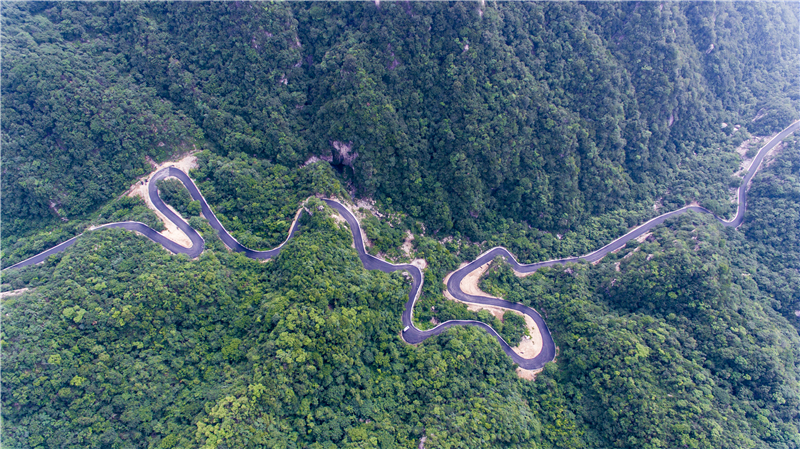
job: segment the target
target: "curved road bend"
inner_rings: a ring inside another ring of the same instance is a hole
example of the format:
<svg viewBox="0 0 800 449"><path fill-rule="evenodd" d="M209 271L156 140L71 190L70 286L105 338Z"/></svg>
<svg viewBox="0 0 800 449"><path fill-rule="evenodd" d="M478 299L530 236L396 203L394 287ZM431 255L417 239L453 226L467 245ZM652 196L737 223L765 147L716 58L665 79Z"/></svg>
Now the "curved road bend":
<svg viewBox="0 0 800 449"><path fill-rule="evenodd" d="M424 332L413 325L413 309L424 281L424 276L418 267L408 264L392 264L368 254L365 249L359 222L342 204L335 200L325 199L326 204L345 218L351 230L358 255L366 269L387 272L402 270L409 272L412 278L412 285L402 318L404 340L412 344L421 342L453 326L474 326L482 328L495 337L506 354L523 369L539 369L555 358L555 346L550 333L542 317L534 310L521 304L483 296L469 295L461 290L460 285L465 276L496 257L504 257L515 271L526 274L534 272L540 268L582 261L593 262L600 260L607 254L622 247L629 241L638 237L672 217L691 211L713 215L724 226L737 227L742 223L746 207L746 187L757 171L766 155L775 145L800 128L800 121L795 121L759 150L739 188L737 213L730 222L699 206L689 206L655 217L599 249L587 255L521 265L508 250L502 247L493 248L481 255L474 261L453 273L447 283L447 290L456 298L465 302L495 306L515 310L531 317L540 329L544 345L538 355L530 359L521 358L494 329L482 322L469 320L450 320ZM187 235L192 243L191 247L184 247L166 238L145 224L137 222L123 222L106 224L94 229L109 228L122 228L140 233L174 253L187 255L192 258L199 256L204 249L204 241L197 231L168 207L158 195L157 181L169 177L176 177L184 184L193 199L199 202L204 216L223 242L231 249L254 259L267 259L277 256L283 247L294 235L299 225L298 217L302 210L298 211L287 238L281 245L269 251L254 251L240 244L222 225L195 184L186 173L172 166L156 172L151 178L148 187L148 196L155 207ZM19 268L43 262L49 256L63 251L74 244L81 234L50 249L5 269Z"/></svg>

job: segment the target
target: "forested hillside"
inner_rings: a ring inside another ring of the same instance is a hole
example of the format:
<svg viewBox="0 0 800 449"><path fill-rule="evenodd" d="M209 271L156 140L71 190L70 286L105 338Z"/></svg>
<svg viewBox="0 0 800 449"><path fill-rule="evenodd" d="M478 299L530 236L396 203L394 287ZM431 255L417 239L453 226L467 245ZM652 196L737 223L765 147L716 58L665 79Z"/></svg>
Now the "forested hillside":
<svg viewBox="0 0 800 449"><path fill-rule="evenodd" d="M423 222L429 232L458 233L483 241L508 219L557 233L577 228L592 216L659 200L670 207L700 198L724 203L734 166L720 156L751 134L769 134L798 117L798 15L796 9L784 3L505 3L484 6L471 3L311 3L84 3L3 4L3 125L7 173L3 178L3 220L13 234L41 225L44 217L76 218L119 193L145 166L145 154L157 160L200 143L223 155L242 152L294 169L313 155L329 158L341 168L357 196L367 196ZM719 175L693 182L696 166L719 166ZM679 186L688 176L694 188L682 192Z"/></svg>
<svg viewBox="0 0 800 449"><path fill-rule="evenodd" d="M79 243L70 254L4 279L14 286L29 285L31 292L3 300L4 323L3 447L379 447L412 447L424 433L434 446L497 444L519 446L539 437L542 429L506 356L487 334L459 330L421 347L406 345L398 337L399 315L408 287L404 276L365 271L352 248L349 229L339 227L325 212L303 219L303 230L274 262L265 264L226 252L210 233L203 235L211 248L197 261L170 255L151 241L119 230L99 231Z"/></svg>
<svg viewBox="0 0 800 449"><path fill-rule="evenodd" d="M202 137L202 131L182 112L132 75L131 67L120 53L116 43L101 35L83 36L63 21L58 27L44 15L31 15L27 8L40 8L45 5L3 4L2 114L3 162L2 190L3 194L2 214L4 235L20 234L28 229L55 225L54 220L76 218L94 210L129 187L133 179L149 171L146 155L159 161L181 149L191 149L193 142ZM75 21L104 22L102 17L80 17Z"/></svg>
<svg viewBox="0 0 800 449"><path fill-rule="evenodd" d="M546 316L560 354L532 383L516 377L510 360L487 334L475 328L456 328L414 347L401 341L399 316L410 284L404 276L365 271L351 246L350 232L313 203L302 217L301 230L276 260L264 264L226 250L199 216L189 219L203 233L208 249L198 260L172 255L142 237L115 228L87 234L74 248L42 265L4 273L3 290L28 288L3 299L3 442L7 447L381 447L417 447L424 436L426 447L629 448L783 448L800 446L798 338L795 314L799 284L796 245L783 248L784 265L773 264L770 252L794 234L794 227L765 219L773 210L765 204L775 190L798 191L796 164L800 148L795 140L754 180L753 201L746 232L724 228L700 215L684 215L595 265L573 264L518 279L499 260L486 277L484 290L537 308ZM442 300L440 275L456 266L460 257L433 239L420 236L415 248L432 266L426 273L426 299L416 307L421 319L473 316L461 306ZM783 211L800 208L796 193L781 201ZM775 237L753 242L750 232L761 232Z"/></svg>
<svg viewBox="0 0 800 449"><path fill-rule="evenodd" d="M586 434L601 439L588 447L794 447L800 445L799 421L800 397L800 341L797 331L800 283L797 242L782 245L783 240L796 240L798 207L800 202L797 162L800 157L800 145L795 141L759 179L761 188L753 190L753 207L748 212L745 233L720 227L697 215L682 216L668 227L657 230L642 243L630 242L626 248L595 266L586 264L542 270L527 278L519 279L501 262L488 275L483 287L488 291L547 311L550 328L557 337L561 350L557 371L551 364L536 382L539 387L561 395L567 407L586 427ZM781 251L783 263L774 263L767 248ZM774 194L776 187L793 193L791 201ZM747 237L756 231L772 236L768 239L755 241ZM789 222L767 221L777 211ZM778 207L766 206L766 202L778 200Z"/></svg>
<svg viewBox="0 0 800 449"><path fill-rule="evenodd" d="M245 246L268 250L284 240L301 203L309 199L298 232L274 261L255 261L225 248L184 188L169 179L157 185L162 197L203 234L206 250L195 260L172 254L142 236L114 228L86 232L73 247L40 265L2 272L2 445L11 448L587 448L800 449L800 138L792 137L774 151L752 182L743 226L732 230L699 213L682 215L595 264L570 264L518 278L498 259L479 284L482 290L541 311L559 351L534 381L522 380L496 340L480 329L456 327L414 346L401 340L401 316L411 283L405 275L364 270L348 230L315 195L368 200L360 216L371 253L392 259L425 259L425 283L413 316L420 328L450 319L483 319L513 342L523 334L522 322L504 321L444 298L444 276L493 246L504 245L525 263L589 253L643 221L696 200L722 216L733 214L732 189L741 182L740 163L753 155L762 140L800 117L800 15L794 3L523 2L268 2L2 3L2 96L2 267L9 266L101 223L137 219L161 231L164 226L143 200L120 195L154 164L196 149L198 168L189 172L225 227Z"/></svg>

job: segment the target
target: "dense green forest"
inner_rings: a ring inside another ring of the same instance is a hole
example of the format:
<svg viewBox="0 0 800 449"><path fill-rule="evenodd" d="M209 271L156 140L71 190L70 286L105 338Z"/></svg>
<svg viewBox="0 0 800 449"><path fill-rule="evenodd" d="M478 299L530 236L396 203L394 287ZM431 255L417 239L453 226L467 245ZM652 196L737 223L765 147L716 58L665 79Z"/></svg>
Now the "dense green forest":
<svg viewBox="0 0 800 449"><path fill-rule="evenodd" d="M127 189L135 178L146 173L150 167L145 157L161 160L181 148L188 149L203 135L192 119L157 94L156 90L137 81L115 43L99 36L84 44L79 37L63 29L69 25L57 26L44 15L32 15L27 9L45 5L3 5L2 116L3 145L2 214L4 235L21 234L28 229L53 225L58 218L65 220L83 216Z"/></svg>
<svg viewBox="0 0 800 449"><path fill-rule="evenodd" d="M731 187L740 185L738 145L758 148L757 136L768 136L800 117L800 28L797 8L789 3L686 2L566 3L368 2L82 3L0 3L2 119L2 266L7 267L101 223L139 220L159 230L164 226L140 199L120 195L155 163L197 149L196 182L226 228L245 246L265 250L282 243L301 203L311 196L299 232L276 260L261 263L226 250L180 184L167 180L158 185L162 197L204 235L207 250L196 260L170 254L144 237L114 228L87 233L69 250L38 266L2 273L2 305L2 442L8 448L152 447L393 448L523 447L528 448L800 448L800 239L800 139L790 138L753 180L745 222L738 230L721 227L706 216L684 215L595 265L573 264L517 279L499 259L484 278L481 289L543 312L559 354L533 382L521 380L495 340L476 328L455 328L414 347L402 342L400 316L411 284L405 276L363 270L348 232L313 196L373 199L380 216L361 210L369 251L395 260L426 259L425 284L413 318L423 328L448 319L480 319L514 342L525 332L520 321L472 312L442 296L444 276L490 247L504 245L526 263L592 252L638 223L696 200L721 215L732 215ZM412 255L399 248L411 233Z"/></svg>
<svg viewBox="0 0 800 449"><path fill-rule="evenodd" d="M469 3L198 3L34 3L3 4L3 132L6 172L2 179L4 235L15 235L88 213L120 192L146 168L145 155L157 160L199 144L223 155L245 153L294 170L313 155L339 163L351 191L423 223L428 232L459 233L477 242L490 237L508 221L559 233L580 228L590 217L661 201L668 208L701 198L727 213L727 191L735 166L727 149L750 136L773 133L798 117L798 13L786 3L504 3L486 6Z"/></svg>
<svg viewBox="0 0 800 449"><path fill-rule="evenodd" d="M784 249L783 265L774 265L768 248L791 237L797 228L768 220L774 209L767 201L777 188L787 193L781 208L800 209L800 182L796 169L800 145L794 140L756 177L745 232L722 227L702 215L684 215L595 265L579 264L545 270L520 280L502 263L493 265L481 288L544 312L560 353L533 382L518 379L496 341L478 329L458 328L413 347L399 338L399 317L410 283L403 275L364 271L351 244L350 231L311 203L315 215L302 214L302 229L275 261L263 263L226 251L199 216L190 223L203 232L209 249L196 261L173 255L142 237L115 228L90 233L72 249L40 266L4 273L3 290L25 288L29 291L3 299L3 438L7 447L415 447L424 435L427 447L658 448L799 447L800 338L791 322L800 289L796 245ZM447 311L436 275L458 265L458 257L434 239L420 237L416 251L431 263L420 313L467 313L464 309ZM756 241L747 235L758 231L775 237Z"/></svg>
<svg viewBox="0 0 800 449"><path fill-rule="evenodd" d="M406 346L399 338L399 311L410 286L403 276L365 271L351 246L351 234L322 212L303 218L303 230L274 262L262 263L216 248L195 261L172 255L143 238L118 230L101 230L80 241L73 251L38 267L6 275L5 281L14 287L29 285L30 292L3 300L4 333L4 446L10 447L132 447L411 447L423 432L434 446L525 443L541 433L541 425L523 396L508 359L487 334L460 329L421 347Z"/></svg>

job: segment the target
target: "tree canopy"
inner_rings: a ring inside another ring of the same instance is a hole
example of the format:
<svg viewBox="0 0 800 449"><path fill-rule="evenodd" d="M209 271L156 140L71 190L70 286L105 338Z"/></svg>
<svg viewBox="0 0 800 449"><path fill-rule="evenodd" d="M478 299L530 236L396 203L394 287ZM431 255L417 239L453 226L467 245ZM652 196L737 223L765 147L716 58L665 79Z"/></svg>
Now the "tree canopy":
<svg viewBox="0 0 800 449"><path fill-rule="evenodd" d="M741 162L754 155L762 140L798 118L798 10L789 3L544 3L334 2L109 3L3 2L2 10L2 265L6 267L84 232L73 247L38 266L2 272L2 441L7 447L58 448L204 447L341 448L800 448L800 325L800 241L800 138L786 139L752 181L744 224L738 229L723 228L707 217L686 213L595 264L571 264L519 278L498 259L479 285L486 292L540 310L558 347L557 358L531 381L520 379L494 338L477 328L455 327L416 346L402 342L400 317L411 286L407 276L364 270L347 228L315 196L368 200L359 211L371 253L394 259L425 258L425 283L413 317L421 329L449 319L483 319L513 344L526 330L514 313L498 319L442 297L444 277L492 246L503 245L526 263L588 253L650 218L695 200L722 216L733 213L732 188L741 183ZM301 204L311 197L299 231L274 261L255 261L226 249L182 186L168 180L157 185L163 198L203 234L207 250L195 260L170 253L142 236L118 229L88 230L94 225L129 219L164 229L143 200L122 194L155 164L195 150L199 167L190 173L225 227L248 248L269 249L283 242Z"/></svg>

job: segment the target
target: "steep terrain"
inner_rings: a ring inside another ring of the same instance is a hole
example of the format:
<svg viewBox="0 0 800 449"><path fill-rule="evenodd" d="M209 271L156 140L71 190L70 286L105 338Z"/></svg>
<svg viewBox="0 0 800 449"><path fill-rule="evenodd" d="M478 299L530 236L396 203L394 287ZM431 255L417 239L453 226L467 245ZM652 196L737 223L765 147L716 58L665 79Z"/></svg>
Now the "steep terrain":
<svg viewBox="0 0 800 449"><path fill-rule="evenodd" d="M4 100L5 162L19 169L7 172L2 185L14 201L4 201L2 217L20 233L54 213L69 219L90 211L122 189L144 163L144 154L157 159L201 141L221 154L247 153L294 169L313 155L338 163L357 195L371 197L424 223L429 232L457 232L481 241L509 219L540 229L563 232L583 224L588 217L661 199L666 206L678 206L697 198L724 200L732 167L723 147L743 141L749 133L766 134L786 126L797 114L798 15L787 4L687 3L536 3L485 5L466 3L310 3L16 4L4 6ZM719 167L719 175L695 181L697 166ZM694 182L688 190L681 181L688 176Z"/></svg>
<svg viewBox="0 0 800 449"><path fill-rule="evenodd" d="M315 194L360 198L370 252L396 259L425 258L425 283L413 317L421 328L451 319L478 319L510 338L521 338L523 328L442 297L445 276L493 246L503 245L525 263L590 253L648 219L695 201L723 216L733 217L732 187L740 185L741 153L798 118L798 10L791 3L422 3L79 3L2 3L2 265L9 266L99 224L136 219L160 231L164 226L139 198L119 197L155 163L201 148L193 177L225 227L247 247L269 249L283 240L301 201ZM303 218L301 230L273 262L262 263L228 251L179 186L163 184L158 188L204 237L206 250L197 260L170 253L140 236L117 229L96 230L44 264L2 273L2 381L3 447L254 447L299 448L367 447L674 448L800 448L799 260L800 146L794 137L779 148L753 180L743 225L733 230L696 214L682 215L593 265L582 263L550 268L520 280L498 260L479 284L483 291L540 310L559 352L534 381L520 380L497 342L479 329L453 328L416 346L402 342L400 317L410 287L408 278L363 269L347 230L323 211Z"/></svg>

